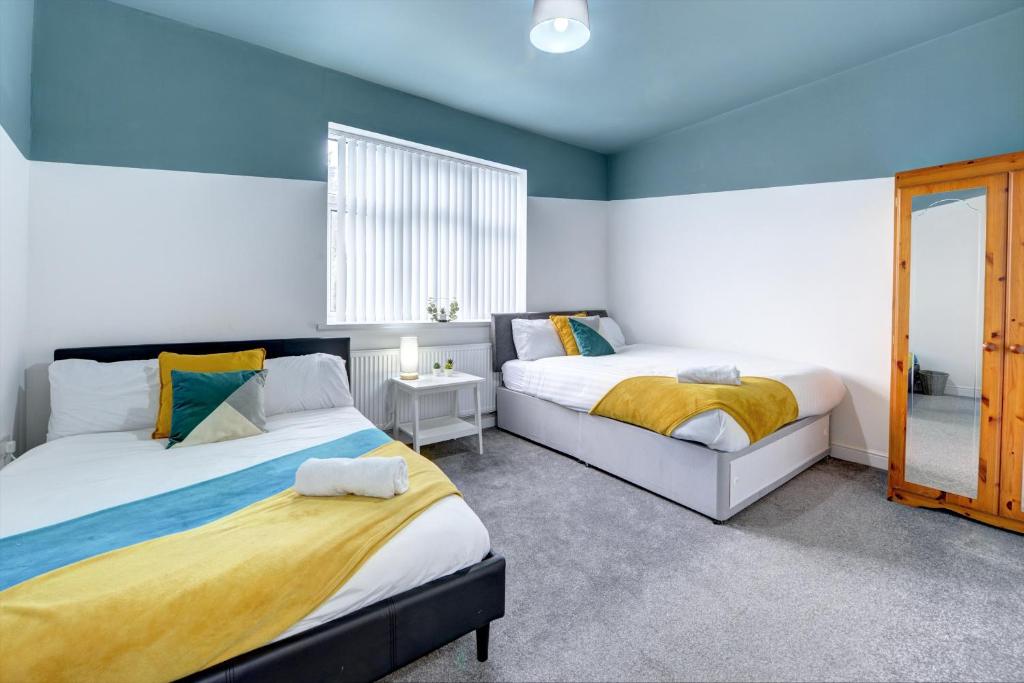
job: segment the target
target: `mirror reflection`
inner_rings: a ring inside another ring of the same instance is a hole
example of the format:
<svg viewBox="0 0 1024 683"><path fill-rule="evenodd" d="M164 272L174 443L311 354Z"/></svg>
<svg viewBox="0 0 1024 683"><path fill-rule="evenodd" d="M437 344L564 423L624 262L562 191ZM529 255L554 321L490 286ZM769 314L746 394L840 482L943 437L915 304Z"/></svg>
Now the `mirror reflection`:
<svg viewBox="0 0 1024 683"><path fill-rule="evenodd" d="M977 497L984 317L985 236L985 187L919 196L913 198L911 219L909 377L905 479L910 482L973 498Z"/></svg>

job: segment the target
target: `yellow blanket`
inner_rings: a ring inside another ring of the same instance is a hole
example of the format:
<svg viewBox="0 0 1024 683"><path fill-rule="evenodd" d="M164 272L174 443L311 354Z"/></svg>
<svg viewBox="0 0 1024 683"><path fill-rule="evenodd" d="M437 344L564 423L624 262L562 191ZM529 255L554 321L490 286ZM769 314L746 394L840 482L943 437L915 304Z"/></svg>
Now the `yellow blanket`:
<svg viewBox="0 0 1024 683"><path fill-rule="evenodd" d="M698 414L715 409L722 410L732 417L747 434L752 444L798 418L798 406L792 391L784 384L775 380L757 377L742 377L740 386L708 384L680 383L675 378L659 376L639 376L620 381L590 410L591 414L612 418L670 436L679 425Z"/></svg>
<svg viewBox="0 0 1024 683"><path fill-rule="evenodd" d="M0 593L0 681L143 681L176 679L268 643L335 593L377 549L435 501L459 492L437 467L398 442L390 442L362 457L402 455L408 462L410 489L390 500L351 496L328 498L302 497L290 489L201 527L113 551L43 574Z"/></svg>

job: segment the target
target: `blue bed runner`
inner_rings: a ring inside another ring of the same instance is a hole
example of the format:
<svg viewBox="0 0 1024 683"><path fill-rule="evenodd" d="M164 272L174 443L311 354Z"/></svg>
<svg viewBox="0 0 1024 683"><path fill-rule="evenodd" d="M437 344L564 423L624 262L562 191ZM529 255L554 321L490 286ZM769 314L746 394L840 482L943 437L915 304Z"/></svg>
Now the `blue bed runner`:
<svg viewBox="0 0 1024 683"><path fill-rule="evenodd" d="M192 529L230 514L291 487L298 467L308 458L355 458L391 441L384 432L372 427L334 440L279 457L232 473L143 499L123 504L49 526L0 539L0 591L34 577L87 558L156 538Z"/></svg>

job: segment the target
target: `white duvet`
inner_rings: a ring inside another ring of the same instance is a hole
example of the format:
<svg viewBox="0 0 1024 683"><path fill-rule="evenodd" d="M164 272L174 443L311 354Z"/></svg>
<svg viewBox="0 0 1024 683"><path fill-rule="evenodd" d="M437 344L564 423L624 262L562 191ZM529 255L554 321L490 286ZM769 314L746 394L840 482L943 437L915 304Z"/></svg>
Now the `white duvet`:
<svg viewBox="0 0 1024 683"><path fill-rule="evenodd" d="M356 408L346 407L280 415L268 418L266 435L166 451L165 441L148 438L150 430L86 434L58 439L33 449L0 471L0 537L35 529L223 475L373 426ZM287 637L472 565L481 560L490 550L490 536L480 520L460 496L450 496L432 505L378 550L336 594L277 638Z"/></svg>
<svg viewBox="0 0 1024 683"><path fill-rule="evenodd" d="M792 391L798 404L800 418L828 413L840 402L845 393L845 387L836 373L816 365L718 351L640 344L623 346L613 355L595 357L561 356L531 361L511 360L502 366L502 383L506 388L556 403L574 410L587 412L620 381L635 376L675 376L678 370L690 367L716 365L737 365L742 375L765 377L782 382ZM683 423L671 434L675 438L699 442L717 450L729 452L739 451L750 445L749 437L732 417L720 410L713 410L699 415Z"/></svg>

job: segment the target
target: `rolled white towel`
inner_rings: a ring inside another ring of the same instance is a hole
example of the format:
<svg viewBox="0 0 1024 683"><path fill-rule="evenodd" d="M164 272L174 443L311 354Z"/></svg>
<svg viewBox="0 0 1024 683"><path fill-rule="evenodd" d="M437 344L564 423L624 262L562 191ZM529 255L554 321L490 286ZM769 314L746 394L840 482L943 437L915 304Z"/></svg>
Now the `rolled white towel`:
<svg viewBox="0 0 1024 683"><path fill-rule="evenodd" d="M338 496L350 494L388 499L409 489L408 465L402 457L365 457L361 458L333 458L325 459L309 458L296 471L294 489L304 496Z"/></svg>
<svg viewBox="0 0 1024 683"><path fill-rule="evenodd" d="M719 365L715 366L698 366L677 370L677 379L679 383L719 384L730 385L741 385L739 368L733 365Z"/></svg>

